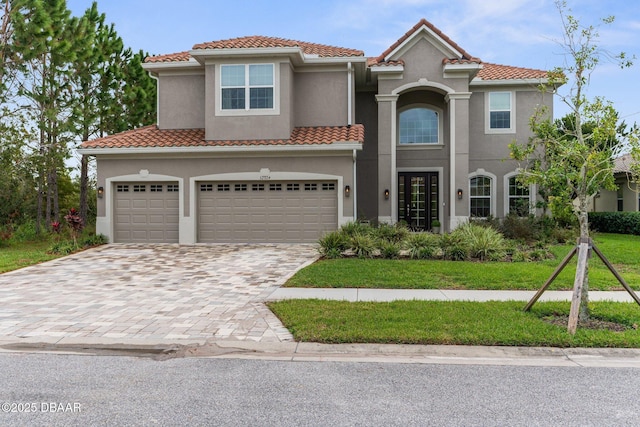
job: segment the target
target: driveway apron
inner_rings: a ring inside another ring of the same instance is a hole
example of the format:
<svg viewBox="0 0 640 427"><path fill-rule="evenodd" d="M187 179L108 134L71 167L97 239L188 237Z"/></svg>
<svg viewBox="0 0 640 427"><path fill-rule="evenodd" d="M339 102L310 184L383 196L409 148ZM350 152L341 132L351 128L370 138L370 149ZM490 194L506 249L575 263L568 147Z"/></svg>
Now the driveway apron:
<svg viewBox="0 0 640 427"><path fill-rule="evenodd" d="M111 244L38 265L0 275L0 339L13 341L45 339L56 342L57 338L121 341L178 342L185 340L247 340L267 342L292 341L292 336L262 302L300 268L318 259L314 245L263 244L223 245L157 245Z"/></svg>

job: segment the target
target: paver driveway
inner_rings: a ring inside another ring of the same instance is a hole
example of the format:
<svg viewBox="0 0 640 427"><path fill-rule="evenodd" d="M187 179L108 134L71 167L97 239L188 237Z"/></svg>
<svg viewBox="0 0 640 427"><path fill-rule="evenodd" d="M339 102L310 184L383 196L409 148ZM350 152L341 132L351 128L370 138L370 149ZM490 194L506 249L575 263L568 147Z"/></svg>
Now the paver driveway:
<svg viewBox="0 0 640 427"><path fill-rule="evenodd" d="M142 341L175 343L184 340L221 340L290 341L292 337L279 321L261 302L298 269L316 259L317 253L313 245L194 245L190 246L162 245L111 244L35 266L0 275L0 339L13 341L46 339L50 343L71 339L98 342L104 339L114 342Z"/></svg>

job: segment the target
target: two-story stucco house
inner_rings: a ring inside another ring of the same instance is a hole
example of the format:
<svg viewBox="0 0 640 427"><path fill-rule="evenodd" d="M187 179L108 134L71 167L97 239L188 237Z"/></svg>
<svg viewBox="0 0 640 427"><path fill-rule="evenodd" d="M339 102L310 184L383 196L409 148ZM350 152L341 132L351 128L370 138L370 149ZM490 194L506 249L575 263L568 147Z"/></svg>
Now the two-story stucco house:
<svg viewBox="0 0 640 427"><path fill-rule="evenodd" d="M528 119L537 105L552 107L552 95L539 93L537 85L546 80L546 71L485 63L464 50L429 22L423 19L378 57L367 58L362 51L278 38L254 36L196 44L190 51L147 58L144 67L158 82L158 124L82 143L81 152L97 158L97 183L99 190L97 230L116 242L309 242L346 222L361 218L393 223L404 220L416 229L429 229L436 219L448 230L471 217L501 217L517 206L526 206L535 197L534 192L515 184L516 164L508 159L508 143L529 137Z"/></svg>

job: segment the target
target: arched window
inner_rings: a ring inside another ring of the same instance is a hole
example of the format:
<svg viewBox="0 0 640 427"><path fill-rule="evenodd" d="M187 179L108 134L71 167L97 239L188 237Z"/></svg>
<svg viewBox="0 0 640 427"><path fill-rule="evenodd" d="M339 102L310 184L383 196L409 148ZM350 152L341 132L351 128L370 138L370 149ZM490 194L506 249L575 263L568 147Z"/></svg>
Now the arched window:
<svg viewBox="0 0 640 427"><path fill-rule="evenodd" d="M400 112L399 117L399 144L435 144L439 143L439 113L435 110L424 107L410 108Z"/></svg>
<svg viewBox="0 0 640 427"><path fill-rule="evenodd" d="M486 218L491 215L492 179L487 176L479 175L470 179L470 191L469 195L470 199L470 217Z"/></svg>

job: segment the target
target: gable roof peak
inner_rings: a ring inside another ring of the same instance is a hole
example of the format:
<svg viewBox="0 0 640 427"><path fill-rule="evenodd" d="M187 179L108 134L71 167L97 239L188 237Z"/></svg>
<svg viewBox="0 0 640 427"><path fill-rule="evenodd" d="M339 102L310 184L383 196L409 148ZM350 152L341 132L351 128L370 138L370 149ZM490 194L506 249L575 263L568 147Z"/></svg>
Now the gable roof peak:
<svg viewBox="0 0 640 427"><path fill-rule="evenodd" d="M438 37L446 44L461 55L451 59L456 59L479 63L483 62L480 59L471 55L425 18L423 18L416 24L399 39L379 56L376 58L378 63L386 62L395 51L406 43L410 39L424 28L435 34Z"/></svg>

